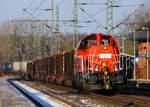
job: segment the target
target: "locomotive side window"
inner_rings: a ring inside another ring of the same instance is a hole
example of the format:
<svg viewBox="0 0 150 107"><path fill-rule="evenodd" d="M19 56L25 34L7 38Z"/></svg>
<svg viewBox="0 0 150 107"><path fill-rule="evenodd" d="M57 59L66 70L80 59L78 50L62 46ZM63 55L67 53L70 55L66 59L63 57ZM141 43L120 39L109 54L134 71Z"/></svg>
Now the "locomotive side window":
<svg viewBox="0 0 150 107"><path fill-rule="evenodd" d="M104 37L106 38L102 38L102 45L108 45L109 43L109 42L108 38Z"/></svg>
<svg viewBox="0 0 150 107"><path fill-rule="evenodd" d="M116 45L115 41L112 41L112 46L115 46Z"/></svg>
<svg viewBox="0 0 150 107"><path fill-rule="evenodd" d="M86 40L85 40L81 41L81 43L79 49L86 49L88 45L88 41Z"/></svg>

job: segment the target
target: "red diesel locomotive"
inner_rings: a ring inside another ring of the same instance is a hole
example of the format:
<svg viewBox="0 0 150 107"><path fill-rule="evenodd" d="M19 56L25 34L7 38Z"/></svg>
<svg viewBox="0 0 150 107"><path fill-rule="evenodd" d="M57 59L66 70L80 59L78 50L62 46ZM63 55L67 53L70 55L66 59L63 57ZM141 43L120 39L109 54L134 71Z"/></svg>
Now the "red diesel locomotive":
<svg viewBox="0 0 150 107"><path fill-rule="evenodd" d="M75 75L74 84L77 88L94 89L113 89L119 82L119 84L124 82L123 74L122 76L119 72L119 47L117 42L113 37L109 35L97 34L92 34L88 36L87 36L83 39L80 42L78 48L75 52Z"/></svg>

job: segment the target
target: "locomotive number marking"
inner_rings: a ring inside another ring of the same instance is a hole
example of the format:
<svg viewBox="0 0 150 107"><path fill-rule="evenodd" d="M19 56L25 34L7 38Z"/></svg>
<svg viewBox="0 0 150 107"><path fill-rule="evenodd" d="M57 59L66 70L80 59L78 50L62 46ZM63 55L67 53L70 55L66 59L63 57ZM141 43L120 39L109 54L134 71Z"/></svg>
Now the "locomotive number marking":
<svg viewBox="0 0 150 107"><path fill-rule="evenodd" d="M106 54L99 54L99 58L112 58L112 54L108 53Z"/></svg>

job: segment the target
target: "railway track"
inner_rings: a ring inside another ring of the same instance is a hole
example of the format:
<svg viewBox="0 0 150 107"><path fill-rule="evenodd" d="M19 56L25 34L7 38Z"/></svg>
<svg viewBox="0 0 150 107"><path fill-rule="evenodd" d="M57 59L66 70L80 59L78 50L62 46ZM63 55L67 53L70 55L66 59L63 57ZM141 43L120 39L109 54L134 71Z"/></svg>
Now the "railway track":
<svg viewBox="0 0 150 107"><path fill-rule="evenodd" d="M110 96L100 95L102 94L96 93L90 93L86 94L81 92L81 93L76 90L75 89L62 86L59 86L55 84L39 82L35 82L20 81L23 83L27 85L43 92L60 100L65 102L65 103L69 104L74 107L84 106L85 107L119 107L150 107L150 98L148 97L136 95L130 95L118 93L114 95Z"/></svg>
<svg viewBox="0 0 150 107"><path fill-rule="evenodd" d="M117 94L113 96L106 96L95 94L92 95L97 96L100 98L109 102L114 103L121 106L126 107L150 107L150 98L141 96L134 96L133 94L133 96L122 94Z"/></svg>
<svg viewBox="0 0 150 107"><path fill-rule="evenodd" d="M116 99L121 99L125 101L129 101L131 105L134 105L136 107L150 107L150 98L141 96L130 95L118 94L115 96L114 97L118 98Z"/></svg>

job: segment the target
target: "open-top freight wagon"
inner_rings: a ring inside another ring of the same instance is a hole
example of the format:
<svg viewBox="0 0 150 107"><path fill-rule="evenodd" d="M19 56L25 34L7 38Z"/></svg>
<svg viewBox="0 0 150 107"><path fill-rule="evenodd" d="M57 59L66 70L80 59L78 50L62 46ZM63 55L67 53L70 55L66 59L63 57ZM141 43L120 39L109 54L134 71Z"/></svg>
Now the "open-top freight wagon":
<svg viewBox="0 0 150 107"><path fill-rule="evenodd" d="M85 37L85 38L80 41L78 48L74 51L66 52L55 55L50 56L46 58L32 61L27 64L27 71L25 75L27 79L37 80L51 82L55 82L59 84L64 84L68 86L73 86L77 88L84 89L111 89L115 88L119 84L124 84L124 77L119 71L119 49L118 44L115 39L111 36L110 35L96 34L92 34Z"/></svg>
<svg viewBox="0 0 150 107"><path fill-rule="evenodd" d="M55 55L50 56L46 58L41 59L32 61L27 64L27 72L25 74L25 78L28 80L36 80L40 81L49 82L60 84L65 84L67 86L72 86L72 82L74 77L74 51L68 51L70 52L65 52Z"/></svg>

